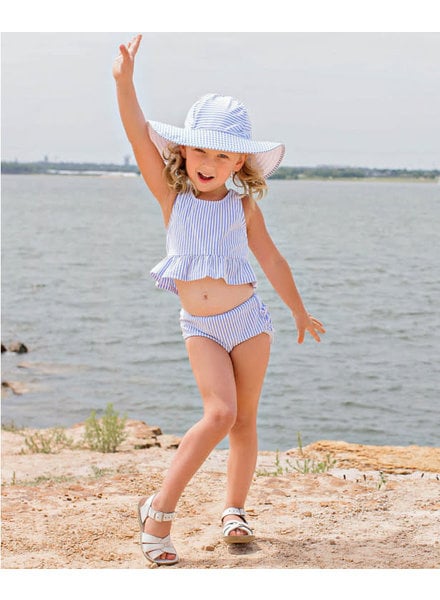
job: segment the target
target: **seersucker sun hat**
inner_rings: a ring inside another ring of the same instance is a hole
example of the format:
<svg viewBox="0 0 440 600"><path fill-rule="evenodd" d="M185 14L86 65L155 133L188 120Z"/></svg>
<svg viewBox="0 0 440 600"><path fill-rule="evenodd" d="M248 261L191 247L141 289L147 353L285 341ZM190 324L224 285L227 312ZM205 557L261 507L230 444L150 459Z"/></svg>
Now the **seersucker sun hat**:
<svg viewBox="0 0 440 600"><path fill-rule="evenodd" d="M273 142L251 140L251 125L246 107L233 97L214 94L206 94L194 103L188 112L183 128L155 121L149 121L151 138L163 157L164 151L170 142L180 145L245 154L249 155L248 159L252 165L260 171L265 178L269 177L279 166L283 158L285 150L284 144Z"/></svg>

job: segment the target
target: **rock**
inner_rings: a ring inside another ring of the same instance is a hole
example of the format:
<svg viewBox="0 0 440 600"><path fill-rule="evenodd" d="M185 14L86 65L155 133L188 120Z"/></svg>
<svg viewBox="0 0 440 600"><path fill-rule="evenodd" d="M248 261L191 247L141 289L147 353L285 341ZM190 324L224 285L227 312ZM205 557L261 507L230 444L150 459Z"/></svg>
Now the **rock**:
<svg viewBox="0 0 440 600"><path fill-rule="evenodd" d="M163 434L160 428L156 426L149 426L144 422L131 419L127 419L126 424L126 430L129 436L135 439L140 440L148 438L155 437Z"/></svg>
<svg viewBox="0 0 440 600"><path fill-rule="evenodd" d="M140 450L155 447L159 447L165 449L174 449L178 447L180 443L180 438L169 434L163 434L160 428L156 426L151 426L142 421L127 419L125 429L127 436L126 440L120 446L121 451L132 449Z"/></svg>
<svg viewBox="0 0 440 600"><path fill-rule="evenodd" d="M146 422L127 419L125 426L125 431L127 435L126 440L122 443L120 448L121 450L136 449L144 449L154 447L158 447L159 443L157 439L157 435L161 435L160 427L150 426L145 423Z"/></svg>
<svg viewBox="0 0 440 600"><path fill-rule="evenodd" d="M341 469L356 468L365 471L381 471L385 473L408 474L414 471L440 472L440 448L434 447L404 446L377 446L348 443L341 441L320 440L303 448L303 455L309 458L317 460L323 460L329 455L336 460L336 466ZM294 449L287 451L287 455L298 455L298 450Z"/></svg>
<svg viewBox="0 0 440 600"><path fill-rule="evenodd" d="M181 440L182 439L172 434L163 434L156 437L157 440L161 448L166 449L177 449L180 444Z"/></svg>
<svg viewBox="0 0 440 600"><path fill-rule="evenodd" d="M23 384L19 382L7 381L2 381L2 388L11 389L12 392L17 395L21 395L29 391L27 387Z"/></svg>
<svg viewBox="0 0 440 600"><path fill-rule="evenodd" d="M138 443L135 443L133 447L136 450L141 449L145 449L153 447L160 447L159 443L155 437L151 437L151 438L146 439Z"/></svg>
<svg viewBox="0 0 440 600"><path fill-rule="evenodd" d="M17 341L10 344L9 348L8 348L10 352L12 352L20 354L27 353L28 349L24 343Z"/></svg>

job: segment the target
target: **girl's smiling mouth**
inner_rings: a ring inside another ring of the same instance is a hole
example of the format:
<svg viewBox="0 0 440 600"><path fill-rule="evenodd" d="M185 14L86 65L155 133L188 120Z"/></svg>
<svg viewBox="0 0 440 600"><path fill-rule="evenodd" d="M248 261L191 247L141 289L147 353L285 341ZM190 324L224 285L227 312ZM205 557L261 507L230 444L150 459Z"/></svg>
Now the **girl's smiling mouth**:
<svg viewBox="0 0 440 600"><path fill-rule="evenodd" d="M197 172L198 178L202 181L207 182L213 179L215 178L212 176L207 176L200 172Z"/></svg>

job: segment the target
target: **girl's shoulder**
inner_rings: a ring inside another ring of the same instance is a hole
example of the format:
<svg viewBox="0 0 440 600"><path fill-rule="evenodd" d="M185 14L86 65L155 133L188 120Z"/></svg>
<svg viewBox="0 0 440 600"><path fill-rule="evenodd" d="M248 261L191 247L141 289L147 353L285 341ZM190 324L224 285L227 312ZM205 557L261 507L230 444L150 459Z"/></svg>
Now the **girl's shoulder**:
<svg viewBox="0 0 440 600"><path fill-rule="evenodd" d="M255 200L248 195L241 195L240 198L242 204L245 217L248 226L256 211L258 207Z"/></svg>

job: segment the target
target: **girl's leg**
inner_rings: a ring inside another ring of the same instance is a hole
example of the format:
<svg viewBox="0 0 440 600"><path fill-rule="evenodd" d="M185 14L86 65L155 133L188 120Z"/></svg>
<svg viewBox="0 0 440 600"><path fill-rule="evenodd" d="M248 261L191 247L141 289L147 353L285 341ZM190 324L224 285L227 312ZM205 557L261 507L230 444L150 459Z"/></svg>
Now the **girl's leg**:
<svg viewBox="0 0 440 600"><path fill-rule="evenodd" d="M270 353L270 336L264 333L247 340L235 347L231 353L237 393L237 418L229 434L230 447L227 473L228 477L227 488L226 507L244 507L246 498L251 484L255 469L258 449L257 434L257 410ZM230 535L242 535L246 533L238 529ZM237 520L236 516L232 515L223 520Z"/></svg>
<svg viewBox="0 0 440 600"><path fill-rule="evenodd" d="M191 337L186 340L186 344L191 366L203 401L204 411L203 417L186 433L181 442L163 482L162 486L152 504L154 509L172 513L187 484L215 447L229 432L236 419L237 405L233 363L225 349L210 339L203 337ZM159 523L148 518L145 523L145 532L162 538L169 533L171 526L170 522ZM173 555L164 554L159 558L174 558Z"/></svg>

